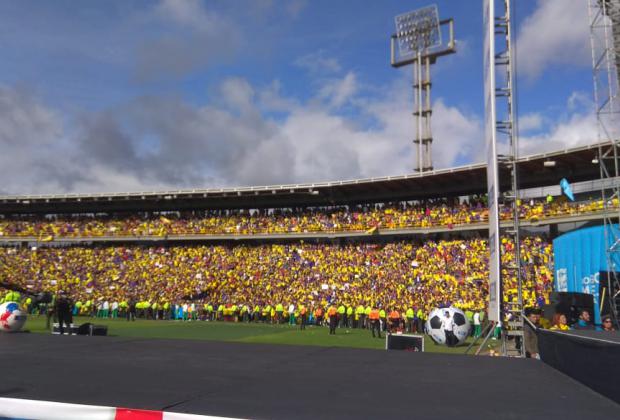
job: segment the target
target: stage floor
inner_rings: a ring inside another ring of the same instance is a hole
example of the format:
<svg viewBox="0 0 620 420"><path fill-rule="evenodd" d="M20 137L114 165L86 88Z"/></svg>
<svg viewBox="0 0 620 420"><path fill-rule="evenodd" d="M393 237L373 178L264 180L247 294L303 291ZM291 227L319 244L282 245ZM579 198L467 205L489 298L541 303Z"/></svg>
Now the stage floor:
<svg viewBox="0 0 620 420"><path fill-rule="evenodd" d="M183 340L157 340L108 337L62 336L21 333L17 334L0 334L0 397L20 398L86 404L127 407L232 417L268 419L328 419L405 418L548 419L619 418L620 406L539 361L532 360L338 348L262 345Z"/></svg>

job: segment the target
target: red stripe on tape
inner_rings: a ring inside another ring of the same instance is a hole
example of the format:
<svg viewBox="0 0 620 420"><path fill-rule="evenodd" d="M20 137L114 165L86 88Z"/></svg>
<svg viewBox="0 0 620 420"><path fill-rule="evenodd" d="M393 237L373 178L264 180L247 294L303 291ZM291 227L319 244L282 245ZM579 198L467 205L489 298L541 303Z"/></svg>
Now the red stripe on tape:
<svg viewBox="0 0 620 420"><path fill-rule="evenodd" d="M142 410L134 409L121 408L117 408L116 411L115 420L163 420L163 412L161 411Z"/></svg>

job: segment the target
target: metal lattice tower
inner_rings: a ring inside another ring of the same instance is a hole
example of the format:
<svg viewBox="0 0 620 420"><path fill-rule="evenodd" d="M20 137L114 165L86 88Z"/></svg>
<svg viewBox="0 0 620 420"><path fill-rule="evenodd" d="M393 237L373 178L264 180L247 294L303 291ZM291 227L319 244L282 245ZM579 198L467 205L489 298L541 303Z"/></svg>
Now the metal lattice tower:
<svg viewBox="0 0 620 420"><path fill-rule="evenodd" d="M413 141L416 147L417 154L414 166L414 170L420 173L433 170L432 155L432 146L433 138L431 128L431 117L432 113L431 98L431 65L435 63L438 57L456 52L452 19L439 20L437 6L433 5L400 15L395 18L397 33L391 36L391 65L396 68L407 65L413 64L413 69L414 119L416 136ZM449 38L447 47L442 49L441 28L445 24L448 28Z"/></svg>
<svg viewBox="0 0 620 420"><path fill-rule="evenodd" d="M505 104L504 113L498 113L496 123L496 131L509 146L508 154L498 156L498 164L510 173L511 189L503 192L504 204L510 204L512 211L512 225L505 230L504 234L512 237L514 246L511 261L506 262L506 256L502 257L501 272L501 295L503 300L507 298L503 321L503 355L510 355L524 356L523 345L512 351L508 350L506 338L511 337L523 337L523 326L522 272L521 265L519 215L519 195L517 165L518 154L519 153L515 112L514 81L514 63L511 12L510 0L504 0L500 2L503 6L496 11L501 15L495 17L494 21L496 44L495 65L501 76L496 78L495 95L497 105ZM509 281L517 281L517 296L507 296L505 284Z"/></svg>
<svg viewBox="0 0 620 420"><path fill-rule="evenodd" d="M602 185L601 196L604 208L604 225L607 266L607 289L611 304L611 312L617 327L619 323L620 299L620 281L615 263L620 255L620 232L616 227L620 221L620 208L617 203L620 198L620 183L617 178L620 174L619 160L620 156L620 112L618 98L618 72L620 68L620 0L589 0L590 35L592 54L595 110L597 121L599 148L598 155ZM613 181L610 187L604 188L609 181Z"/></svg>

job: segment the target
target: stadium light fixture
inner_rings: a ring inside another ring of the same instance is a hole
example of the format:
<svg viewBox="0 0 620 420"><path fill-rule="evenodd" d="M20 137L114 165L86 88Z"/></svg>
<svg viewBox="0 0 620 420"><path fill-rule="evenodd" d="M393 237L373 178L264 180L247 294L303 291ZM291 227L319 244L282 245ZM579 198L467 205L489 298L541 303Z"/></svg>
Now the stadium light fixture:
<svg viewBox="0 0 620 420"><path fill-rule="evenodd" d="M437 47L441 45L441 34L438 10L436 5L432 5L420 9L402 14L395 17L396 31L396 36L401 57L414 55L427 49Z"/></svg>
<svg viewBox="0 0 620 420"><path fill-rule="evenodd" d="M550 168L551 167L555 167L556 165L556 161L548 159L543 162L543 166L546 167Z"/></svg>
<svg viewBox="0 0 620 420"><path fill-rule="evenodd" d="M597 155L595 155L592 160L592 162L591 160L592 164L599 164L599 160Z"/></svg>

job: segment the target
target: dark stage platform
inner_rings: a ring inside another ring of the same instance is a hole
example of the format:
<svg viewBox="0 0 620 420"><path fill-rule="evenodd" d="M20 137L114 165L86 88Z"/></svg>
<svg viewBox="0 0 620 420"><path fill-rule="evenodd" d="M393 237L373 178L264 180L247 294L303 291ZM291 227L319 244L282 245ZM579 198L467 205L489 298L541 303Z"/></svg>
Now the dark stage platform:
<svg viewBox="0 0 620 420"><path fill-rule="evenodd" d="M0 334L1 397L6 397L149 409L246 418L291 419L442 418L475 419L607 419L620 417L620 406L541 362L532 360L335 348L259 345L183 340L155 340L106 337Z"/></svg>

